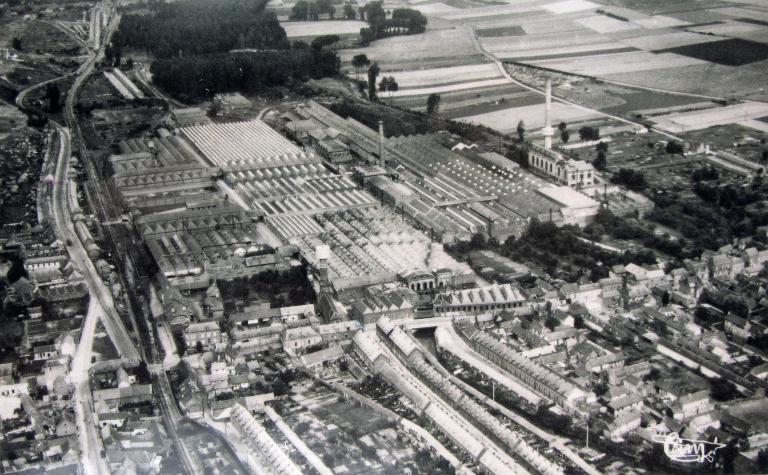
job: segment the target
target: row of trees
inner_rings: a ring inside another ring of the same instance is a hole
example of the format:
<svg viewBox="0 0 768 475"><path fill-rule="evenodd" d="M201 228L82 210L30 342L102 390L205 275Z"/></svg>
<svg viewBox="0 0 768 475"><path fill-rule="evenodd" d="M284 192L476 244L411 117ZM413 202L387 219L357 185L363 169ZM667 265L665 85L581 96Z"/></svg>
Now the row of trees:
<svg viewBox="0 0 768 475"><path fill-rule="evenodd" d="M162 3L152 4L153 15L128 14L122 17L119 30L113 35L113 43L116 47L125 46L145 49L160 58L201 54L219 53L238 48L277 49L289 49L289 41L274 12L265 10L266 0L221 0L214 2L207 0L188 0L184 2Z"/></svg>
<svg viewBox="0 0 768 475"><path fill-rule="evenodd" d="M298 21L304 21L306 20L315 21L319 20L319 14L328 14L330 18L335 18L336 8L330 0L316 0L311 2L304 0L299 0L292 8L289 17L291 20ZM344 11L345 16L348 16L350 8L354 16L354 8L347 4Z"/></svg>
<svg viewBox="0 0 768 475"><path fill-rule="evenodd" d="M381 1L367 3L360 11L360 19L367 21L369 27L360 29L361 40L364 45L368 45L372 41L384 37L399 34L416 34L423 33L426 29L427 23L427 19L422 13L417 10L402 8L396 9L392 11L391 18L387 18L387 13L383 8Z"/></svg>
<svg viewBox="0 0 768 475"><path fill-rule="evenodd" d="M337 75L340 67L339 60L335 53L323 50L299 49L275 51L183 57L158 60L152 63L153 81L168 92L183 99L192 100L207 98L216 93L240 91L254 93L274 87L290 85L295 81L301 81L311 78L318 78Z"/></svg>

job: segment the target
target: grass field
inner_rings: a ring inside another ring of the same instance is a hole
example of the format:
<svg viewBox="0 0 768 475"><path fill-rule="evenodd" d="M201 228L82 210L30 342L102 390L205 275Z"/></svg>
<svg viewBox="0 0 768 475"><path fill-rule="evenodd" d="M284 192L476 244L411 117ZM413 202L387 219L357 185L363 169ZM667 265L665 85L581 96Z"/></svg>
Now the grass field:
<svg viewBox="0 0 768 475"><path fill-rule="evenodd" d="M702 129L718 125L726 125L768 116L768 104L753 102L744 103L680 113L675 113L656 117L652 120L661 128L673 132L681 132Z"/></svg>
<svg viewBox="0 0 768 475"><path fill-rule="evenodd" d="M345 50L339 52L343 62L348 63L355 54L365 53L371 61L377 61L384 70L397 70L399 64L406 64L411 66L404 69L412 69L414 62L427 62L433 59L432 64L439 63L446 65L467 64L464 60L469 57L481 57L475 49L468 31L464 29L448 29L444 30L429 30L423 34L391 37L373 42L369 47Z"/></svg>
<svg viewBox="0 0 768 475"><path fill-rule="evenodd" d="M539 96L541 101L537 104L519 107L506 108L492 112L462 117L457 120L464 122L483 125L505 133L515 130L519 121L524 121L527 129L532 130L543 127L544 123L543 97ZM555 102L552 106L552 122L557 124L561 121L574 122L595 118L597 114L576 107Z"/></svg>
<svg viewBox="0 0 768 475"><path fill-rule="evenodd" d="M500 77L500 73L495 64L489 63L439 68L390 73L386 71L382 71L382 76L394 76L401 90L409 88L424 87L450 83L475 81Z"/></svg>
<svg viewBox="0 0 768 475"><path fill-rule="evenodd" d="M286 32L287 38L292 38L315 37L325 35L337 35L341 36L354 35L358 35L361 28L369 26L365 22L352 20L326 20L324 21L312 21L284 22L280 24Z"/></svg>

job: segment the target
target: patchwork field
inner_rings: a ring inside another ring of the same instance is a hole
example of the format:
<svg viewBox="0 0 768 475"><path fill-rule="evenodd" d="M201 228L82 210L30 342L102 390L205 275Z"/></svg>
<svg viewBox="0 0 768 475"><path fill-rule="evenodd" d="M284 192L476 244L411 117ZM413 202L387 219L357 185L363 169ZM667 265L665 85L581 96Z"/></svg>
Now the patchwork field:
<svg viewBox="0 0 768 475"><path fill-rule="evenodd" d="M384 96L401 106L424 111L427 95L434 93L441 94L440 110L447 117L490 126L505 131L513 130L519 120L525 121L529 131L542 126L541 96L518 87L504 79L484 57L484 51L511 65L531 66L550 73L574 74L588 78L603 79L659 90L635 94L610 94L600 100L590 97L579 104L628 117L640 110L671 109L668 113L686 113L690 104L702 109L710 98L768 100L768 92L764 91L765 73L768 68L768 8L765 2L726 0L513 0L495 5L468 0L406 0L408 4L424 13L430 20L427 32L421 35L394 37L376 41L368 47L340 51L344 69L351 72L350 60L353 55L363 53L381 66L382 76L395 76L400 90ZM595 115L578 107L554 104L554 119L573 122L595 120ZM699 95L708 97L674 96L665 92ZM543 83L529 83L541 89Z"/></svg>

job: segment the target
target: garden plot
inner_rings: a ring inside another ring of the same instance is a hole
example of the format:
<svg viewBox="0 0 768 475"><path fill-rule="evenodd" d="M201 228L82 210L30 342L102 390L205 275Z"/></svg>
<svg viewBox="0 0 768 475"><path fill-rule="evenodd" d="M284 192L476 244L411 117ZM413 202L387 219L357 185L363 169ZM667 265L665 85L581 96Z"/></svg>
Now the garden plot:
<svg viewBox="0 0 768 475"><path fill-rule="evenodd" d="M412 6L412 8L421 12L422 14L432 16L439 16L439 14L451 12L460 10L456 8L441 2L436 2L434 3L428 3L416 5Z"/></svg>
<svg viewBox="0 0 768 475"><path fill-rule="evenodd" d="M280 23L285 31L288 38L315 37L325 35L337 35L342 36L359 34L360 29L368 26L367 23L361 21L339 20L331 20L327 21L310 21L288 22Z"/></svg>
<svg viewBox="0 0 768 475"><path fill-rule="evenodd" d="M541 50L545 55L548 48L555 48L563 46L570 46L596 44L606 41L603 37L590 33L586 35L575 35L555 33L551 34L536 36L516 36L504 37L482 38L482 44L485 49L495 54L507 51L521 53L527 50Z"/></svg>
<svg viewBox="0 0 768 475"><path fill-rule="evenodd" d="M653 51L679 47L684 46L707 43L721 40L725 38L712 35L704 35L683 31L679 32L656 34L623 39L619 40L624 45L648 51Z"/></svg>
<svg viewBox="0 0 768 475"><path fill-rule="evenodd" d="M708 128L714 126L736 123L768 116L768 104L755 102L747 102L723 107L719 107L682 113L675 113L651 118L662 129L675 133Z"/></svg>
<svg viewBox="0 0 768 475"><path fill-rule="evenodd" d="M440 18L447 20L460 20L464 21L479 18L506 15L517 15L522 13L537 12L542 12L541 7L535 0L523 3L504 5L498 5L467 9L439 15Z"/></svg>
<svg viewBox="0 0 768 475"><path fill-rule="evenodd" d="M584 0L566 0L558 2L543 5L542 8L552 13L559 14L578 12L600 8L601 5Z"/></svg>
<svg viewBox="0 0 768 475"><path fill-rule="evenodd" d="M521 24L524 31L529 35L538 35L559 33L562 34L587 30L584 26L577 23L578 21L563 20L548 18L543 18L539 21L535 21L525 22Z"/></svg>
<svg viewBox="0 0 768 475"><path fill-rule="evenodd" d="M704 61L670 53L656 54L645 52L630 52L616 54L580 57L567 59L534 61L529 63L542 67L590 76L600 76L612 74L626 73L660 69L673 69L690 65L707 64Z"/></svg>
<svg viewBox="0 0 768 475"><path fill-rule="evenodd" d="M750 33L757 31L765 30L765 26L749 23L734 21L728 21L723 23L690 28L691 31L707 34L711 34L725 36L732 36L736 34Z"/></svg>
<svg viewBox="0 0 768 475"><path fill-rule="evenodd" d="M491 79L458 83L450 84L446 85L400 90L391 93L387 93L387 97L403 97L419 95L436 94L441 94L449 92L481 88L506 84L509 82L506 78L500 78L496 79Z"/></svg>
<svg viewBox="0 0 768 475"><path fill-rule="evenodd" d="M592 30L602 34L607 34L630 30L639 28L640 27L631 23L619 20L603 15L595 15L575 20L579 24Z"/></svg>
<svg viewBox="0 0 768 475"><path fill-rule="evenodd" d="M522 120L528 130L538 129L544 126L543 96L540 104L506 109L492 112L459 118L459 121L486 126L504 133L509 133L516 129L518 122ZM561 121L572 122L586 120L600 116L595 112L555 101L552 105L552 122L557 123Z"/></svg>
<svg viewBox="0 0 768 475"><path fill-rule="evenodd" d="M672 17L660 15L637 20L633 20L633 23L637 24L646 29L652 29L669 28L687 25L690 23Z"/></svg>
<svg viewBox="0 0 768 475"><path fill-rule="evenodd" d="M441 94L440 112L447 118L452 118L479 114L502 108L508 108L514 106L528 105L539 102L538 95L512 84L505 84L496 86L448 92ZM393 102L402 107L423 111L426 107L426 97L422 95L397 98Z"/></svg>
<svg viewBox="0 0 768 475"><path fill-rule="evenodd" d="M713 13L735 18L741 18L759 20L759 21L768 22L768 12L761 10L749 8L729 7L722 8L710 9L709 11Z"/></svg>
<svg viewBox="0 0 768 475"><path fill-rule="evenodd" d="M492 63L478 64L441 68L418 70L402 72L382 72L380 77L389 76L393 76L398 84L401 91L405 89L414 88L421 88L439 85L445 85L450 83L467 82L501 77L498 67Z"/></svg>
<svg viewBox="0 0 768 475"><path fill-rule="evenodd" d="M569 57L582 55L597 54L601 52L616 52L617 48L622 50L622 45L615 42L605 43L580 45L564 46L555 48L537 49L532 49L520 51L511 50L494 52L499 59L510 59L518 61L530 61L546 59L555 59L558 57Z"/></svg>

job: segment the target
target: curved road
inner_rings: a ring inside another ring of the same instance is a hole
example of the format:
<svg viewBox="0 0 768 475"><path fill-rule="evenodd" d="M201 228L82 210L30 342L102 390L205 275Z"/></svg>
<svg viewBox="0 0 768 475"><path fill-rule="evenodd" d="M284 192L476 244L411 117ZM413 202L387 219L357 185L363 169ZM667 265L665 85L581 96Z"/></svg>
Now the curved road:
<svg viewBox="0 0 768 475"><path fill-rule="evenodd" d="M503 62L487 51L484 48L478 39L472 26L464 25L470 36L477 51L498 66L497 67L501 75L511 83L517 86L540 95L545 95L546 92L521 82L512 77L505 68ZM587 107L569 100L557 97L553 95L552 100L569 105L588 112L640 128L647 128L644 124L638 123L624 118ZM679 142L684 139L653 127L653 131Z"/></svg>
<svg viewBox="0 0 768 475"><path fill-rule="evenodd" d="M127 358L138 358L139 354L116 311L111 293L102 280L75 231L69 206L69 171L72 152L72 141L69 129L52 120L60 141L58 155L56 159L54 179L50 195L53 225L57 235L63 242L72 243L68 248L70 260L78 269L85 279L90 295L89 307L83 326L80 341L70 367L69 380L75 387L74 402L81 453L81 463L87 475L105 475L111 473L102 455L103 444L95 424L92 396L88 375L91 360L93 339L97 322L100 318L120 355ZM74 107L77 92L103 54L103 44L98 51L92 53L87 61L74 73L39 84L22 91L16 98L16 105L24 111L24 100L29 93L38 88L70 76L77 76L68 93L65 108L65 119L69 125L77 125ZM111 27L112 32L120 18L114 18Z"/></svg>

